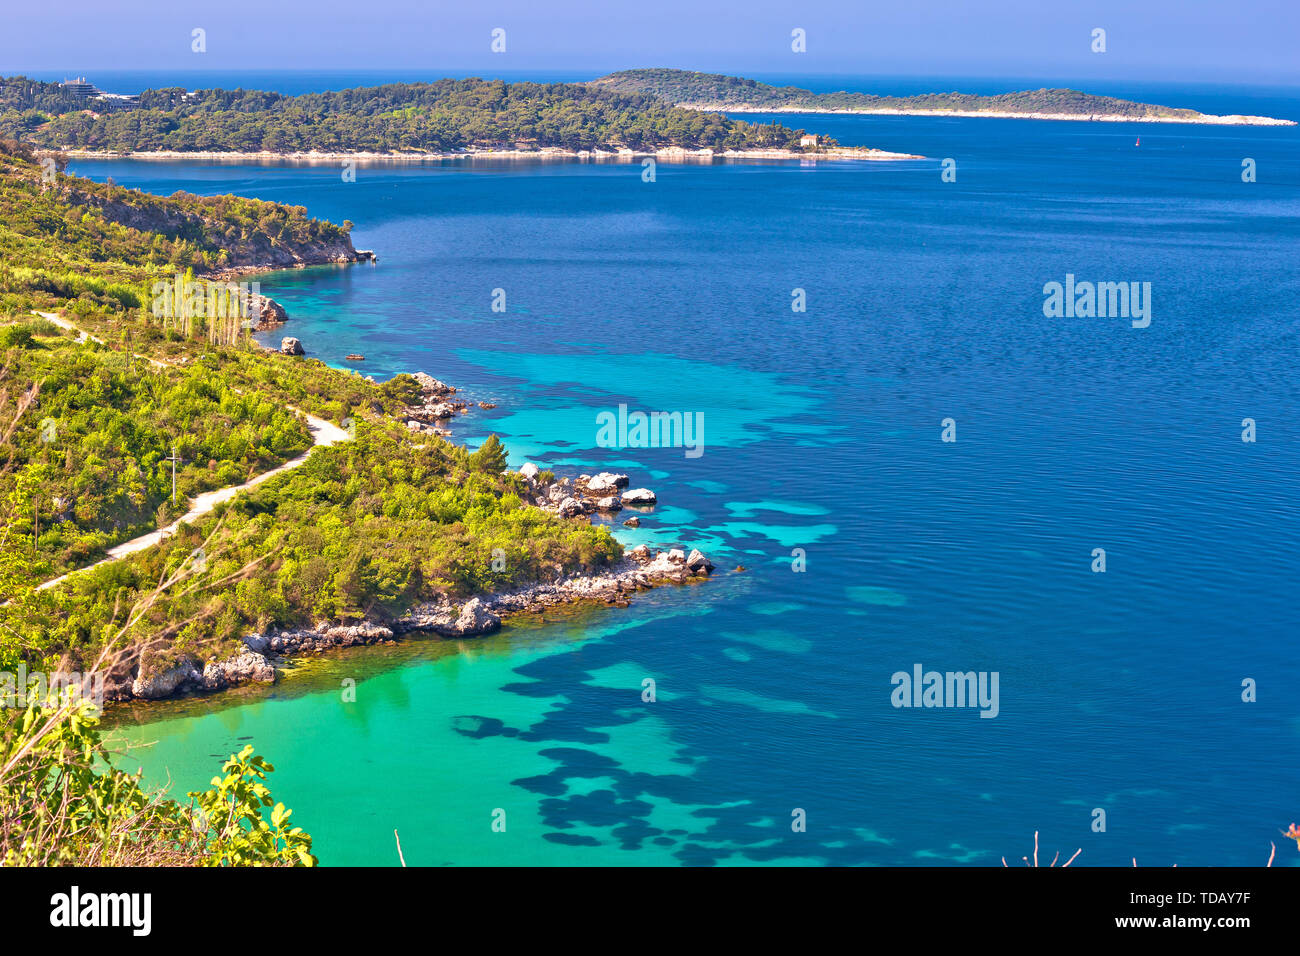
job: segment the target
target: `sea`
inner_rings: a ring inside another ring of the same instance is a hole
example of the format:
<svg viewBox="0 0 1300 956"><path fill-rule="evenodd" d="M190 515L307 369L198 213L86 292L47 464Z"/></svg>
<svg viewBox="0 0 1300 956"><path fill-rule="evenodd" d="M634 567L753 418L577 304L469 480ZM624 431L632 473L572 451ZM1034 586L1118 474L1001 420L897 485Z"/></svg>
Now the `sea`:
<svg viewBox="0 0 1300 956"><path fill-rule="evenodd" d="M529 461L567 475L619 470L659 496L636 529L610 522L625 545L699 547L718 567L708 583L641 594L625 609L583 610L510 624L489 638L350 650L293 665L276 685L119 711L110 723L119 764L178 794L206 787L225 756L250 743L276 766L269 782L326 865L399 865L396 840L412 865L1022 865L1038 837L1042 862L1080 852L1074 865L1251 865L1300 863L1281 831L1300 816L1299 504L1300 128L785 114L768 118L854 144L925 156L905 162L748 161L685 163L498 161L360 164L350 182L338 164L74 161L71 172L157 193L237 194L305 206L313 216L354 223L355 246L376 251L378 262L261 275L311 356L379 378L424 370L482 403L451 428L470 447L499 434L515 468ZM1300 118L1300 89L1000 78L765 77L820 90L993 92L1058 85L1205 111ZM162 85L262 87L297 93L428 75L267 73L202 78L90 77L115 93ZM700 416L703 447L607 447L597 422L620 409ZM1149 289L1147 318L1052 312L1049 288L1112 281ZM986 696L963 697L949 675L971 674Z"/></svg>

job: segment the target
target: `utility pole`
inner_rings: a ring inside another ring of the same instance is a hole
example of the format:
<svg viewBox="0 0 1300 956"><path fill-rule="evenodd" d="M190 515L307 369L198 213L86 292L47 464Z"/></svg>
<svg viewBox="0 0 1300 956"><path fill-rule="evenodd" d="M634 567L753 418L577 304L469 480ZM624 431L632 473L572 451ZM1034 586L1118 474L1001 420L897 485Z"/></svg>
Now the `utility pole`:
<svg viewBox="0 0 1300 956"><path fill-rule="evenodd" d="M174 509L176 502L176 465L181 459L177 456L175 444L173 444L171 457L162 459L172 463L172 504Z"/></svg>

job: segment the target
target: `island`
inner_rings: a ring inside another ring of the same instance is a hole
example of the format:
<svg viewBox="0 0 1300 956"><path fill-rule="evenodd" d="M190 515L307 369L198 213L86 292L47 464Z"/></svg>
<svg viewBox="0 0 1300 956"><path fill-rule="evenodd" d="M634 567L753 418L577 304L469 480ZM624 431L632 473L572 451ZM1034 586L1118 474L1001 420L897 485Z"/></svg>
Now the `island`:
<svg viewBox="0 0 1300 956"><path fill-rule="evenodd" d="M0 78L0 135L77 157L127 155L138 158L245 159L296 159L317 163L350 158L404 160L545 157L625 161L650 157L673 161L744 159L834 159L891 160L923 157L871 148L840 146L834 139L773 123L752 123L712 112L677 107L649 94L624 92L589 84L512 82L478 79L444 79L431 83L402 83L292 96L265 91L171 88L148 90L131 99L111 99L21 77Z"/></svg>
<svg viewBox="0 0 1300 956"><path fill-rule="evenodd" d="M987 96L952 92L899 97L853 92L814 93L794 86L778 87L750 79L718 74L659 68L620 71L589 82L592 88L630 95L648 95L673 106L711 113L836 113L1092 121L1277 126L1296 125L1295 121L1261 116L1204 114L1193 110L1142 103L1066 89L1040 89Z"/></svg>

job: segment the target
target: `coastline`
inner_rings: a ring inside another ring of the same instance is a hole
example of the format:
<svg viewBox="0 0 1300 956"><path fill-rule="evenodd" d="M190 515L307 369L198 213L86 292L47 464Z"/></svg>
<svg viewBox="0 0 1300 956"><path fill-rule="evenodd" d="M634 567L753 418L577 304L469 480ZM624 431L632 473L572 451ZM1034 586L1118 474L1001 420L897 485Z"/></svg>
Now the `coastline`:
<svg viewBox="0 0 1300 956"><path fill-rule="evenodd" d="M573 159L621 162L629 162L650 158L672 162L762 159L795 160L849 160L872 161L913 160L928 158L919 154L899 153L864 147L830 147L811 152L782 149L715 150L711 148L689 149L682 147L667 147L652 151L636 150L573 150L555 147L533 150L472 150L432 153L408 152L294 152L178 151L172 150L123 152L117 151L68 149L39 151L43 153L57 152L71 159L109 160L120 159L167 161L190 160L241 162L256 161L279 161L309 163L339 162L347 160L413 162L464 160Z"/></svg>
<svg viewBox="0 0 1300 956"><path fill-rule="evenodd" d="M1219 115L1198 113L1191 117L1136 117L1117 114L1087 114L997 111L897 109L891 108L859 109L828 109L811 106L774 106L766 107L752 104L728 105L717 103L680 102L674 105L703 112L721 112L731 114L873 115L1015 119L1031 119L1055 121L1158 123L1189 125L1274 126L1296 126L1296 121L1276 118L1241 114Z"/></svg>
<svg viewBox="0 0 1300 956"><path fill-rule="evenodd" d="M310 627L278 628L242 636L240 650L229 657L206 661L187 655L155 669L139 654L105 676L105 700L116 703L149 702L216 693L249 683L275 683L285 661L352 646L393 643L409 634L461 640L493 633L515 616L538 614L562 604L627 608L634 593L662 586L703 583L716 566L698 549L670 548L653 552L644 544L628 549L615 564L563 573L557 564L555 580L539 580L512 590L475 595L456 603L444 597L414 605L394 619L365 618L357 623L319 622ZM611 515L629 506L635 513L658 502L653 492L643 488L627 491L629 476L607 472L546 480L537 465L527 464L518 471L528 489L524 502L561 519L588 522L595 512ZM306 453L243 484L209 492L170 527L117 547L97 565L117 560L153 544L245 490L305 462L316 447L348 440L348 435L326 421L302 413L316 429L329 432ZM423 389L420 403L403 409L398 418L412 434L446 435L442 423L469 410L473 403L455 400L458 389L420 371L412 373ZM219 271L223 274L260 274L284 267L249 265ZM261 332L283 326L290 318L274 299L262 296L282 317L260 328ZM299 264L346 264L374 260L374 254L364 250L355 260ZM43 583L41 590L59 585L84 567ZM257 342L266 353L281 351Z"/></svg>
<svg viewBox="0 0 1300 956"><path fill-rule="evenodd" d="M635 593L669 585L685 586L705 582L712 574L715 566L698 550L671 549L654 552L640 544L611 567L595 571L580 571L549 582L538 582L510 591L474 596L458 604L445 600L416 605L394 620L384 622L367 619L355 624L321 622L311 627L279 628L242 637L243 648L231 657L202 664L190 658L146 675L108 675L104 698L115 703L148 703L196 695L218 693L249 683L274 684L286 662L348 647L395 643L410 636L460 640L494 633L513 619L561 606L628 607Z"/></svg>

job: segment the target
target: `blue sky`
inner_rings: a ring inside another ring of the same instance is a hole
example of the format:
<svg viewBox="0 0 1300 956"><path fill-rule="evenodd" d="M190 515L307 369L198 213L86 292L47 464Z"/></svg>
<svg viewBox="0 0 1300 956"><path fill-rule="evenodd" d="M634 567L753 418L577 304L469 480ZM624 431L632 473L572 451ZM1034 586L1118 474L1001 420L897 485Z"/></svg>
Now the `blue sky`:
<svg viewBox="0 0 1300 956"><path fill-rule="evenodd" d="M1300 0L1099 0L781 0L458 0L380 0L363 4L350 0L224 0L218 3L179 3L174 0L61 0L57 4L7 2L0 42L0 72L121 70L422 68L465 71L574 70L603 71L636 66L671 66L725 72L1036 76L1212 82L1300 82ZM796 26L807 31L807 53L792 53L789 34ZM490 53L490 33L495 26L506 29L506 53ZM1107 30L1107 53L1091 52L1091 33L1096 26ZM191 53L191 30L206 30L207 53Z"/></svg>

